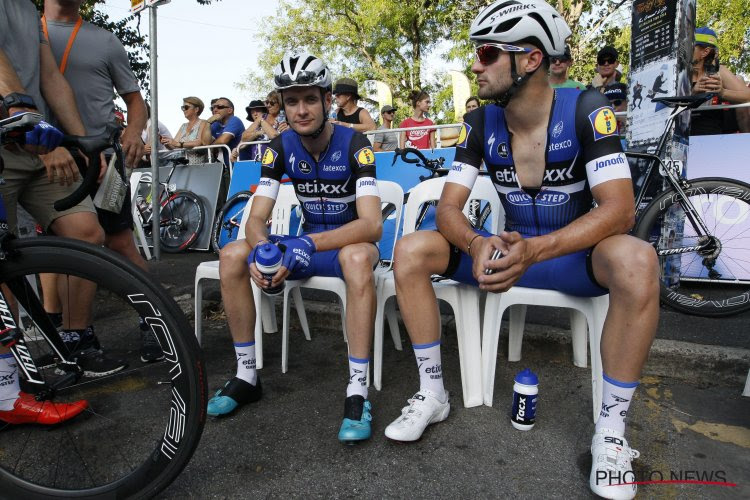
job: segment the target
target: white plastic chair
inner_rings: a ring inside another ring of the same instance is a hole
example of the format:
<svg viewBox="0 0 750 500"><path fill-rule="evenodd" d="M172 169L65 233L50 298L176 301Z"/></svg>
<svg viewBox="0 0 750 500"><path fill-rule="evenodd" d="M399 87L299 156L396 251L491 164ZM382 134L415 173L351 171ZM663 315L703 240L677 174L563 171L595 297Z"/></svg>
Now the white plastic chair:
<svg viewBox="0 0 750 500"><path fill-rule="evenodd" d="M436 298L448 302L454 311L459 350L464 406L469 407L482 405L481 349L480 332L480 290L476 287L461 284L451 280L433 282ZM440 199L445 179L437 178L422 182L411 190L405 210L403 235L406 235L415 231L420 207L426 202ZM497 232L504 222L504 212L496 191L489 178L482 176L477 179L463 211L467 214L470 200L484 200L490 204L492 212L492 232ZM388 313L393 304L386 301L396 295L395 280L392 272L381 277L378 290L375 331L376 338L382 338L383 320ZM382 381L382 357L374 359L374 384L377 389L381 389Z"/></svg>
<svg viewBox="0 0 750 500"><path fill-rule="evenodd" d="M299 293L300 288L310 288L320 290L325 290L335 293L339 298L342 304L341 315L343 332L345 341L347 340L346 331L346 286L345 281L337 277L328 277L314 276L305 280L287 280L284 292L284 311L282 327L282 372L286 373L288 366L288 358L289 330L288 326L289 307L288 294L294 292ZM395 182L378 180L378 187L382 204L390 203L396 207L395 214L396 225L393 243L394 247L398 234L403 204L403 189ZM375 283L378 284L378 275L390 270L391 264L386 267L378 267L375 271ZM394 343L397 349L401 349L401 344L398 330L392 330ZM376 360L379 352L382 358L382 330L379 339L379 348L376 340L375 355ZM395 321L395 315L391 318ZM306 335L307 340L311 339ZM295 296L295 305L297 301Z"/></svg>
<svg viewBox="0 0 750 500"><path fill-rule="evenodd" d="M144 172L132 172L130 179L131 201L131 208L134 225L134 235L137 245L143 250L146 260L151 260L152 256L150 250L143 228L141 216L137 206L137 200L138 192L143 173ZM148 177L150 183L150 174Z"/></svg>
<svg viewBox="0 0 750 500"><path fill-rule="evenodd" d="M750 371L749 369L748 374L748 375L746 379L745 386L742 395L748 397L750 397Z"/></svg>
<svg viewBox="0 0 750 500"><path fill-rule="evenodd" d="M571 309L571 324L574 364L579 367L587 367L587 333L590 341L592 374L593 417L596 422L601 406L601 393L603 380L600 347L602 329L609 305L609 295L588 298L569 295L554 290L513 287L505 293L488 293L484 313L482 356L482 374L484 390L484 405L492 406L498 343L503 312L510 307L509 322L509 344L508 361L517 361L521 360L521 350L527 305L562 307Z"/></svg>

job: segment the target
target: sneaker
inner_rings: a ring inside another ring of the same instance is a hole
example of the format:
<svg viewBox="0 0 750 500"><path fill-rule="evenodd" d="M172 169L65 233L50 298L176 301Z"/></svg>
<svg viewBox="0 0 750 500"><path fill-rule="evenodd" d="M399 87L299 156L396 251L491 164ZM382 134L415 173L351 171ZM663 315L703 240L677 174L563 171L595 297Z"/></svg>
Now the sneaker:
<svg viewBox="0 0 750 500"><path fill-rule="evenodd" d="M85 400L81 400L71 403L56 403L49 401L37 401L33 395L23 392L19 392L19 397L15 401L13 410L4 411L0 411L0 420L9 424L26 424L33 423L45 425L52 425L61 423L78 415L88 407L88 402Z"/></svg>
<svg viewBox="0 0 750 500"><path fill-rule="evenodd" d="M609 429L602 429L593 436L591 447L592 459L592 466L590 476L590 488L598 496L609 499L624 500L631 499L636 496L637 488L635 476L632 469L631 460L639 457L641 453L630 448L625 438L614 431Z"/></svg>
<svg viewBox="0 0 750 500"><path fill-rule="evenodd" d="M450 412L449 395L445 390L445 401L441 402L437 394L424 388L408 400L409 405L403 408L401 416L391 423L385 430L386 437L394 440L407 442L419 440L428 425L446 420Z"/></svg>
<svg viewBox="0 0 750 500"><path fill-rule="evenodd" d="M119 372L128 366L126 360L110 358L100 349L91 347L78 352L73 355L77 363L83 370L83 375L89 377L95 378L110 375Z"/></svg>
<svg viewBox="0 0 750 500"><path fill-rule="evenodd" d="M338 435L339 441L348 443L366 440L371 437L371 423L372 419L371 412L371 403L360 395L354 395L346 398L344 416Z"/></svg>
<svg viewBox="0 0 750 500"><path fill-rule="evenodd" d="M142 362L147 363L157 362L163 360L165 356L161 346L155 334L149 329L146 331L141 330L141 336L142 344L140 350L140 358Z"/></svg>
<svg viewBox="0 0 750 500"><path fill-rule="evenodd" d="M50 352L49 352L34 358L34 361L38 369L44 369L52 367L57 364L57 357Z"/></svg>
<svg viewBox="0 0 750 500"><path fill-rule="evenodd" d="M226 383L224 387L215 393L214 397L209 400L207 408L207 413L209 416L218 417L228 416L240 407L246 404L259 401L262 397L262 388L259 376L255 386L242 379L235 377Z"/></svg>

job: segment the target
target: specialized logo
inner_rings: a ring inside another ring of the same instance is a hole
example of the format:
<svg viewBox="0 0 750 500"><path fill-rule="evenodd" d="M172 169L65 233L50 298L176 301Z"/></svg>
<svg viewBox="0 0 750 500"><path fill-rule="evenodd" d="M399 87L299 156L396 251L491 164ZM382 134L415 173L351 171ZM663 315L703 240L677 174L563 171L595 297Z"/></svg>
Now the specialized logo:
<svg viewBox="0 0 750 500"><path fill-rule="evenodd" d="M272 166L276 160L278 153L270 147L267 147L263 155L262 160L262 166Z"/></svg>
<svg viewBox="0 0 750 500"><path fill-rule="evenodd" d="M492 154L494 142L495 142L495 136L493 131L488 139L487 143L490 153L491 154Z"/></svg>
<svg viewBox="0 0 750 500"><path fill-rule="evenodd" d="M619 165L629 165L624 155L620 153L613 158L609 158L605 160L596 160L595 165L594 172L607 167Z"/></svg>
<svg viewBox="0 0 750 500"><path fill-rule="evenodd" d="M558 138L561 134L563 131L564 125L563 121L559 121L554 126L551 134L553 138Z"/></svg>
<svg viewBox="0 0 750 500"><path fill-rule="evenodd" d="M321 201L305 202L304 205L305 210L311 214L317 215L328 214L337 214L345 212L349 206L345 203L337 202L327 200Z"/></svg>
<svg viewBox="0 0 750 500"><path fill-rule="evenodd" d="M308 162L304 160L300 160L297 165L299 171L304 174L308 174L312 172L312 167Z"/></svg>
<svg viewBox="0 0 750 500"><path fill-rule="evenodd" d="M455 146L465 148L467 147L468 138L472 128L469 124L465 123L464 122L459 133L458 142Z"/></svg>
<svg viewBox="0 0 750 500"><path fill-rule="evenodd" d="M360 167L362 167L374 165L375 161L374 154L370 146L366 146L355 153L355 157Z"/></svg>
<svg viewBox="0 0 750 500"><path fill-rule="evenodd" d="M340 150L336 150L331 156L331 161L335 161L334 162L338 161L341 157L341 152Z"/></svg>
<svg viewBox="0 0 750 500"><path fill-rule="evenodd" d="M593 129L595 141L611 136L617 132L617 126L614 111L612 108L607 106L599 108L591 113L590 113L588 117L591 123Z"/></svg>
<svg viewBox="0 0 750 500"><path fill-rule="evenodd" d="M508 148L506 142L502 142L498 144L498 146L497 151L499 156L502 158L508 158L509 154Z"/></svg>

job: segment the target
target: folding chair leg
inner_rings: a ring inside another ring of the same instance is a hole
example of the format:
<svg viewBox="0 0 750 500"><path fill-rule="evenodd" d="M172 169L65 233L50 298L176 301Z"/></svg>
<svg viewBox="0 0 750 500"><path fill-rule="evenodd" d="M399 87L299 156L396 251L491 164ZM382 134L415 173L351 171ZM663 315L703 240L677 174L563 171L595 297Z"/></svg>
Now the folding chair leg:
<svg viewBox="0 0 750 500"><path fill-rule="evenodd" d="M525 304L515 304L509 307L509 344L508 361L513 362L521 361L521 353L527 307Z"/></svg>

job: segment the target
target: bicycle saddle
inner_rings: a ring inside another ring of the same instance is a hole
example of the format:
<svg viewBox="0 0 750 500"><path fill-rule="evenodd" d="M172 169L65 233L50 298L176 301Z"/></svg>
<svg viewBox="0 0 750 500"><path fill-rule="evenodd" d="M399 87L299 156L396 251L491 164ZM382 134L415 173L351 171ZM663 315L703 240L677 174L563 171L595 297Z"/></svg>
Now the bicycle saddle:
<svg viewBox="0 0 750 500"><path fill-rule="evenodd" d="M681 96L651 98L653 102L660 103L668 107L673 107L684 106L691 109L696 108L713 97L716 93L702 93L700 94Z"/></svg>

